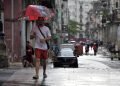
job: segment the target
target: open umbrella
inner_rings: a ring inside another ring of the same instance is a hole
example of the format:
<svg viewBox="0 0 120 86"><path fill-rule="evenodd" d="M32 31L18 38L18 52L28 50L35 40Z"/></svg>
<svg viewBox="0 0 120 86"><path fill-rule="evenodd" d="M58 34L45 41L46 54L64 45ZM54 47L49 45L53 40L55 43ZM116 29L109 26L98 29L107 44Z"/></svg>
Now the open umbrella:
<svg viewBox="0 0 120 86"><path fill-rule="evenodd" d="M36 20L40 17L43 17L45 19L50 19L53 13L52 14L51 10L44 6L38 5L28 5L25 11L25 16L28 17L29 20Z"/></svg>

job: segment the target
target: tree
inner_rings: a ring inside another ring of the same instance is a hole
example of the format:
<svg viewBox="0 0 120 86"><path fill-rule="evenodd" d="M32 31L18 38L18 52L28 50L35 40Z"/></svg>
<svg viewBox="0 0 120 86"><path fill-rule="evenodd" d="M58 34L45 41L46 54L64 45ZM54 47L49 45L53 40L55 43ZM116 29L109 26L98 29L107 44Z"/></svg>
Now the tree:
<svg viewBox="0 0 120 86"><path fill-rule="evenodd" d="M68 27L68 33L72 35L75 35L77 32L77 27L78 29L77 25L79 25L79 23L75 21L71 20L70 20L68 25L69 29Z"/></svg>

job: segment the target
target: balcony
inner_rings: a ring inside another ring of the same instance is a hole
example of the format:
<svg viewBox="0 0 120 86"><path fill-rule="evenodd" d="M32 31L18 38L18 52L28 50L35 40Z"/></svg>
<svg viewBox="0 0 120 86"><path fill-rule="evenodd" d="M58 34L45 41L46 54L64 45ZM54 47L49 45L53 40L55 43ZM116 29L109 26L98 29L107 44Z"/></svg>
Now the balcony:
<svg viewBox="0 0 120 86"><path fill-rule="evenodd" d="M115 9L114 11L113 9L112 19L114 23L120 23L120 9Z"/></svg>
<svg viewBox="0 0 120 86"><path fill-rule="evenodd" d="M106 21L110 21L108 22L110 23L114 24L112 23L119 24L120 22L120 10L116 9L112 11L114 12L111 14L109 14L105 17L107 17L106 20Z"/></svg>

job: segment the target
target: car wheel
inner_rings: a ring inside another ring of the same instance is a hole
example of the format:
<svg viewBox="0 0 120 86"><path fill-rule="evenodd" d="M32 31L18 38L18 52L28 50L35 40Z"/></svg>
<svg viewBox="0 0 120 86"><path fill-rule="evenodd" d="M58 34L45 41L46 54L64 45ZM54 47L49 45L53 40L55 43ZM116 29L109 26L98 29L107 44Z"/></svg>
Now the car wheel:
<svg viewBox="0 0 120 86"><path fill-rule="evenodd" d="M56 67L60 67L60 64L57 62L53 62L53 66Z"/></svg>
<svg viewBox="0 0 120 86"><path fill-rule="evenodd" d="M76 63L74 66L74 68L78 68L78 64Z"/></svg>
<svg viewBox="0 0 120 86"><path fill-rule="evenodd" d="M76 62L72 64L73 69L74 68L78 68L78 62L76 60Z"/></svg>

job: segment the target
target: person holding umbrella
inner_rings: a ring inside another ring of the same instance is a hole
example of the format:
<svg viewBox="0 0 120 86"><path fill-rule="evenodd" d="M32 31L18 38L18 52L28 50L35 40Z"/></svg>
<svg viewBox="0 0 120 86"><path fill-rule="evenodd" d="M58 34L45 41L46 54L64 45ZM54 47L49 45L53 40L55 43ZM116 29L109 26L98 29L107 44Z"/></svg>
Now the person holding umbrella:
<svg viewBox="0 0 120 86"><path fill-rule="evenodd" d="M38 20L36 20L36 24L32 30L31 29L30 37L31 39L35 38L35 54L36 60L35 71L36 73L34 77L33 75L33 79L39 79L39 73L40 61L42 58L43 66L43 77L46 78L47 77L46 70L46 61L48 57L48 50L47 43L45 43L51 39L51 33L48 27L44 25L44 17L38 17Z"/></svg>

